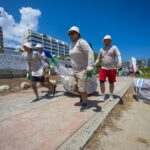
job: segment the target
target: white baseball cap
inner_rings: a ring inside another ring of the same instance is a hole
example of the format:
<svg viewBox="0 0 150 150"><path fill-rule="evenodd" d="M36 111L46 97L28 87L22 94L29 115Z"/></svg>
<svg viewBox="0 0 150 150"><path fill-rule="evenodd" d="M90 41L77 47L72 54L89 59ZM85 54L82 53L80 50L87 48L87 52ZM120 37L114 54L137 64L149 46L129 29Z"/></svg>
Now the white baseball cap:
<svg viewBox="0 0 150 150"><path fill-rule="evenodd" d="M32 49L32 44L29 42L27 42L23 44L23 48L24 46Z"/></svg>
<svg viewBox="0 0 150 150"><path fill-rule="evenodd" d="M37 44L36 44L35 48L43 48L43 45L39 43Z"/></svg>
<svg viewBox="0 0 150 150"><path fill-rule="evenodd" d="M74 31L80 34L80 29L76 26L72 26L68 31L67 33L69 34L71 31Z"/></svg>
<svg viewBox="0 0 150 150"><path fill-rule="evenodd" d="M113 40L112 39L110 35L105 35L103 39L103 42L106 38L107 39Z"/></svg>

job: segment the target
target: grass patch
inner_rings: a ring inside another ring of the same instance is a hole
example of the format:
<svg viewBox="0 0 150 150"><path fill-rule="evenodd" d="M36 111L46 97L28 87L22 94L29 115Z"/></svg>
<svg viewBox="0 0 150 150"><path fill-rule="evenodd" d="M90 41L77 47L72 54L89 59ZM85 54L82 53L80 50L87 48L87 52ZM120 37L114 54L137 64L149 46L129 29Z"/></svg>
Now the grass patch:
<svg viewBox="0 0 150 150"><path fill-rule="evenodd" d="M150 79L150 74L144 74L146 75L141 75L140 78L145 78Z"/></svg>
<svg viewBox="0 0 150 150"><path fill-rule="evenodd" d="M135 139L137 140L135 141L137 141L144 144L148 146L150 146L150 141L149 141L146 139L139 137Z"/></svg>

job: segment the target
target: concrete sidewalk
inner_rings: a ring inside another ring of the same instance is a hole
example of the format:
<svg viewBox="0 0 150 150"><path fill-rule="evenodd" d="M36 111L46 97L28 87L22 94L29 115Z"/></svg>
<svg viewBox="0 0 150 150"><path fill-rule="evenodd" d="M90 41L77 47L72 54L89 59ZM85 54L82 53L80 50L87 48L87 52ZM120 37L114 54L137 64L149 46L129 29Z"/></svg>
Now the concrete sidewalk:
<svg viewBox="0 0 150 150"><path fill-rule="evenodd" d="M67 96L69 95L64 95L64 91L62 85L59 85L57 89L57 93L55 97L49 97L47 98L43 97L39 102L31 103L34 96L31 89L26 91L23 91L0 97L0 149L5 150L32 150L34 149L39 150L43 149L44 150L51 150L61 148L59 149L63 149L69 144L66 144L77 132L97 115L102 116L106 116L105 110L112 109L117 101L110 102L106 101L100 104L98 95L88 97L89 103L90 108L85 112L80 113L80 107L74 105L79 101L79 97ZM115 91L115 95L121 96L128 88L132 81L132 78L120 77L117 80ZM40 91L44 91L41 88ZM46 93L40 93L42 95ZM70 150L70 147L66 148ZM78 150L78 147L74 148ZM75 138L79 138L78 136ZM99 85L98 90L99 92ZM85 142L84 141L81 145ZM92 132L89 133L92 134Z"/></svg>

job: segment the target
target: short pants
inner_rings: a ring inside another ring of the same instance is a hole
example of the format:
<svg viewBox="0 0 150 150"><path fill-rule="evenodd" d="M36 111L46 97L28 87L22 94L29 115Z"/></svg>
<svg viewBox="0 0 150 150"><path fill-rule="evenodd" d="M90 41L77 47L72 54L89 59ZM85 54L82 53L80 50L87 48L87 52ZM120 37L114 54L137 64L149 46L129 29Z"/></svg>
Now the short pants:
<svg viewBox="0 0 150 150"><path fill-rule="evenodd" d="M44 76L38 76L40 77L35 76L31 76L31 81L38 82L44 82Z"/></svg>
<svg viewBox="0 0 150 150"><path fill-rule="evenodd" d="M85 70L82 71L77 73L73 73L75 74L69 77L69 87L75 89L76 85L78 88L79 92L87 92L87 81L84 75L85 75Z"/></svg>
<svg viewBox="0 0 150 150"><path fill-rule="evenodd" d="M99 71L99 80L102 81L106 81L106 77L108 77L108 79L109 83L114 84L112 83L116 82L116 73L117 75L116 69L109 69L111 70L103 69L101 68Z"/></svg>

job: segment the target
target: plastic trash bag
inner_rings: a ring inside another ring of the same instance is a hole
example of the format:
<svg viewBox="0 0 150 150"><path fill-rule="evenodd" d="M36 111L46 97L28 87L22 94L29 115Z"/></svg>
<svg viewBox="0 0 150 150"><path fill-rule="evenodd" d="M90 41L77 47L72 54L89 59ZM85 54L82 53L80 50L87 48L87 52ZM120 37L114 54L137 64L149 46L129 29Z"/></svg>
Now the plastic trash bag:
<svg viewBox="0 0 150 150"><path fill-rule="evenodd" d="M134 80L134 84L136 95L137 100L140 100L138 101L142 100L146 101L150 103L150 79L136 78Z"/></svg>
<svg viewBox="0 0 150 150"><path fill-rule="evenodd" d="M61 79L61 83L62 83L65 90L69 93L75 94L78 95L78 93L74 92L74 86L70 87L69 84L69 80L70 76L74 74L72 68L66 68L63 66L58 66L60 67L56 67L55 70L57 74L60 78ZM87 78L87 93L90 94L94 93L96 91L97 87L97 77L98 76L94 75L90 78Z"/></svg>

